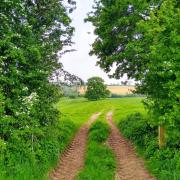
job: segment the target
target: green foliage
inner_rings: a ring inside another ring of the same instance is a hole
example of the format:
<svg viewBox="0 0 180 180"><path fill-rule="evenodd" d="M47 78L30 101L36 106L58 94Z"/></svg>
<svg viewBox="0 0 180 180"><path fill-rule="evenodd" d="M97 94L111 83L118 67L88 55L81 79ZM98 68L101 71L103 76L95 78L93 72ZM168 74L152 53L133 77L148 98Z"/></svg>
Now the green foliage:
<svg viewBox="0 0 180 180"><path fill-rule="evenodd" d="M4 97L2 92L0 88L0 119L3 117L4 113Z"/></svg>
<svg viewBox="0 0 180 180"><path fill-rule="evenodd" d="M180 168L179 164L180 160L180 155L178 149L178 147L169 145L169 147L161 150L158 149L157 138L157 127L154 127L150 126L149 121L148 119L144 117L139 113L135 113L120 121L118 125L119 128L125 137L129 139L136 145L139 152L142 155L147 159L147 164L151 172L159 179L173 179L178 180L180 177Z"/></svg>
<svg viewBox="0 0 180 180"><path fill-rule="evenodd" d="M116 65L115 72L112 77L119 78L125 74L129 77L138 78L140 73L141 75L145 69L145 65L137 55L133 51L129 51L127 48L130 43L135 40L136 31L135 33L136 24L142 19L143 19L142 15L149 12L149 4L157 1L149 0L151 1L143 0L136 1L134 0L99 0L95 1L95 5L93 9L94 11L90 13L86 20L91 22L95 27L95 33L97 37L92 46L92 50L91 50L90 54L94 54L99 57L98 65L107 73L111 72L112 66Z"/></svg>
<svg viewBox="0 0 180 180"><path fill-rule="evenodd" d="M115 162L115 158L113 153L105 143L109 135L110 131L110 130L109 126L105 123L101 121L96 121L91 127L89 131L88 140L88 145L86 157L85 161L85 165L84 169L80 172L77 179L81 180L81 179L85 180L94 179L105 180L109 180L114 179L116 163Z"/></svg>
<svg viewBox="0 0 180 180"><path fill-rule="evenodd" d="M178 32L179 26L180 25L178 20L180 17L180 13L177 1L164 1L161 6L159 10L154 10L150 15L150 20L146 22L143 21L139 22L137 29L143 34L143 40L140 40L132 45L139 48L143 47L145 42L148 43L147 49L149 53L143 52L142 51L141 55L146 57L146 59L152 59L148 65L148 71L142 81L142 85L138 89L138 90L147 94L148 98L145 102L145 104L153 114L155 118L152 118L152 124L160 124L165 126L167 131L167 140L177 145L180 143L179 138L180 140L180 133L178 133L180 129L179 122L180 117L179 114L180 109L179 102L179 96L180 92L179 83L180 80L179 75L179 52L178 48L180 43L180 36Z"/></svg>
<svg viewBox="0 0 180 180"><path fill-rule="evenodd" d="M108 137L110 132L109 126L107 124L100 122L102 121L98 121L93 124L95 125L92 125L89 131L89 141L94 141L100 143L105 142L103 141L107 140Z"/></svg>
<svg viewBox="0 0 180 180"><path fill-rule="evenodd" d="M129 94L123 95L112 93L110 96L110 98L119 98L132 97L145 97L143 95L137 94Z"/></svg>
<svg viewBox="0 0 180 180"><path fill-rule="evenodd" d="M155 127L151 127L149 123L148 124L148 120L143 117L140 113L136 113L129 115L125 118L126 119L119 122L118 126L122 131L123 129L123 133L125 136L126 137L131 140L137 144L142 147L148 145L145 143L148 143L148 139L155 139L155 138L157 135L157 128Z"/></svg>
<svg viewBox="0 0 180 180"><path fill-rule="evenodd" d="M102 78L98 77L93 77L89 79L88 78L87 86L87 90L85 94L85 97L89 99L87 100L98 100L102 98L108 97L109 93L110 94L109 90L107 90L107 86L104 84L104 80Z"/></svg>
<svg viewBox="0 0 180 180"><path fill-rule="evenodd" d="M95 26L95 33L97 37L93 44L91 54L96 54L99 58L98 64L106 73L111 72L112 66L116 64L116 68L112 77L119 78L126 74L129 78L133 78L139 82L137 85L137 92L146 96L147 98L145 105L153 115L150 121L152 125L161 125L165 126L167 134L166 135L167 140L177 145L180 144L178 140L180 137L180 120L179 122L180 100L180 73L179 55L180 36L179 32L180 20L180 8L178 0L166 0L162 1L156 0L145 1L125 0L114 0L110 1L106 0L97 0L94 8L94 12L90 13L87 19L89 21Z"/></svg>
<svg viewBox="0 0 180 180"><path fill-rule="evenodd" d="M65 8L64 3L59 0L55 0L45 1L41 0L37 1L30 0L26 1L19 0L11 1L2 0L0 4L0 32L0 85L0 146L2 146L3 155L0 155L0 174L7 179L37 179L44 176L53 161L58 158L59 146L57 128L59 122L58 112L54 107L54 103L56 103L61 95L57 86L49 82L50 77L55 70L61 67L61 64L58 62L60 53L65 45L71 45L71 37L74 29L70 26L71 20L68 15L69 8ZM68 1L71 9L74 1ZM36 172L35 167L40 167Z"/></svg>
<svg viewBox="0 0 180 180"><path fill-rule="evenodd" d="M33 146L33 151L32 148L32 142L22 142L22 138L18 141L15 139L13 139L13 142L6 144L0 140L1 152L4 152L2 158L0 155L0 160L4 159L5 161L0 161L0 170L1 174L0 178L3 180L17 179L21 180L22 179L47 179L46 174L48 170L55 166L57 162L59 156L64 150L70 141L76 130L76 127L74 123L66 119L67 120L63 119L65 120L59 122L57 126L52 127L46 131L44 135L40 135L43 137L34 139ZM21 148L20 150L19 145Z"/></svg>

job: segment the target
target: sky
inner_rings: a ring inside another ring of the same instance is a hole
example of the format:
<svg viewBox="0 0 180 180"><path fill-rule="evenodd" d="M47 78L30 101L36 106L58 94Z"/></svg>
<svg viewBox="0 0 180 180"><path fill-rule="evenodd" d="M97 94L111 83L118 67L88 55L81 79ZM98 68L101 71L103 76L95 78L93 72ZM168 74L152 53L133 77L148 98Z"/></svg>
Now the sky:
<svg viewBox="0 0 180 180"><path fill-rule="evenodd" d="M91 56L90 57L89 52L91 49L91 45L96 37L93 33L93 29L94 29L91 23L84 23L84 19L86 18L88 12L92 11L93 0L76 0L77 6L76 10L69 16L72 18L72 26L75 27L75 32L72 41L76 43L70 47L73 49L76 49L76 51L68 53L67 53L61 57L60 61L63 65L65 70L71 73L76 75L82 79L86 82L88 78L92 77L93 76L97 76L102 77L105 81L106 84L119 83L123 80L121 80L109 79L106 73L105 73L97 66L96 65L97 60L98 60L96 56Z"/></svg>

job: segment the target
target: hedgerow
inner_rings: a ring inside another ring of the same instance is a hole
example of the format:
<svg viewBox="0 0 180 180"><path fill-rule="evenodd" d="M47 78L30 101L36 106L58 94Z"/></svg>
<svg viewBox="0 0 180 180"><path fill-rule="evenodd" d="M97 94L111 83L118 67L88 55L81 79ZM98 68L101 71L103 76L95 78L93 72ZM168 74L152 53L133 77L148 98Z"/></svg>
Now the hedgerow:
<svg viewBox="0 0 180 180"><path fill-rule="evenodd" d="M176 180L180 179L180 168L179 164L180 160L180 155L179 148L177 145L173 144L168 144L168 147L161 149L158 148L157 133L157 127L155 126L151 126L149 123L148 117L145 117L139 113L129 115L127 118L121 120L118 124L118 126L120 130L125 137L130 140L135 144L140 155L141 155L146 159L146 163L151 172L159 179L166 179L170 180L172 179Z"/></svg>
<svg viewBox="0 0 180 180"><path fill-rule="evenodd" d="M62 144L58 140L60 136L58 126L62 125L59 121L59 112L54 108L54 104L58 101L61 94L58 86L52 83L51 77L55 70L62 68L59 58L64 46L71 45L71 37L75 28L70 26L71 20L68 15L68 10L71 12L74 6L74 1L68 1L68 6L65 7L64 2L57 0L44 1L20 0L10 1L2 0L0 3L0 76L0 174L1 178L9 179L40 179L42 178L52 162L56 159ZM67 129L71 129L69 126Z"/></svg>
<svg viewBox="0 0 180 180"><path fill-rule="evenodd" d="M5 145L3 141L0 141L1 150L0 163L0 179L4 180L15 179L29 179L27 180L34 179L46 179L48 175L48 171L55 166L59 157L69 143L77 128L74 123L68 120L63 120L65 121L60 121L57 125L46 130L45 134L41 134L38 138L34 139L33 150L32 149L32 142L24 141L22 142L23 138L19 139L13 139Z"/></svg>

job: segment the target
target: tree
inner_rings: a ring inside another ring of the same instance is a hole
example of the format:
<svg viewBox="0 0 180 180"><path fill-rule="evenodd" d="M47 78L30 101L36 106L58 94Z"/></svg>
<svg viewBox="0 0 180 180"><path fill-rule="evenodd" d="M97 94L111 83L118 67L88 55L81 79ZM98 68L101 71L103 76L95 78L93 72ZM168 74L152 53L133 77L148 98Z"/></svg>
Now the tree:
<svg viewBox="0 0 180 180"><path fill-rule="evenodd" d="M87 90L85 94L85 97L89 99L87 100L98 100L102 98L106 98L109 94L110 93L108 89L107 91L107 87L104 83L104 80L102 78L98 77L93 77L89 79L88 78L87 86Z"/></svg>
<svg viewBox="0 0 180 180"><path fill-rule="evenodd" d="M92 22L95 27L95 33L97 37L92 46L92 50L89 54L95 54L99 59L98 63L102 69L109 74L112 66L116 66L115 72L110 77L120 78L125 74L127 74L128 78L133 78L139 82L136 87L138 92L147 96L145 104L153 116L154 121L149 123L156 126L160 125L160 129L166 128L167 143L177 145L179 142L180 133L178 133L179 128L179 117L178 113L179 109L179 77L179 45L180 41L179 28L179 4L177 0L166 1L156 0L147 1L121 0L98 0L96 4L94 11L89 14L87 21ZM171 141L173 138L173 144Z"/></svg>
<svg viewBox="0 0 180 180"><path fill-rule="evenodd" d="M0 91L0 120L4 114L4 99L3 95L1 91L1 88Z"/></svg>
<svg viewBox="0 0 180 180"><path fill-rule="evenodd" d="M180 39L179 29L180 25L180 14L179 5L177 1L174 0L170 1L164 1L159 8L160 9L155 9L150 13L149 20L145 21L140 21L137 25L137 31L143 35L141 39L131 43L132 46L136 49L143 49L146 42L147 51L137 51L138 54L149 62L147 66L147 70L144 74L142 80L141 78L141 83L138 87L138 91L143 93L148 97L145 103L148 108L152 113L154 117L154 121L150 123L160 126L159 127L159 137L160 147L162 147L166 144L178 146L180 137L180 133L179 132L180 128L179 124L180 115L179 117L180 105L180 88L179 84L180 80L180 63L179 59L180 55L179 51Z"/></svg>
<svg viewBox="0 0 180 180"><path fill-rule="evenodd" d="M13 157L17 156L13 162L8 158L12 156L7 154L6 161L2 163L5 166L10 166L24 160L22 158L28 157L30 162L35 156L34 160L39 160L37 153L41 150L49 131L57 125L59 119L58 112L54 107L54 103L56 103L59 97L58 88L53 84L49 82L49 78L55 70L59 69L62 66L59 60L61 54L64 46L71 45L71 37L75 28L70 26L71 20L68 15L68 11L71 11L75 4L74 1L70 0L66 2L59 0L50 0L46 1L42 0L20 0L10 1L2 0L0 4L0 73L0 100L3 99L3 103L0 103L0 139L4 139L3 140L9 149L8 151L14 152ZM16 152L21 151L24 156L22 154L21 160ZM6 168L9 172L12 168ZM15 169L13 173L17 173Z"/></svg>
<svg viewBox="0 0 180 180"><path fill-rule="evenodd" d="M136 1L134 0L100 0L96 1L96 5L93 12L89 13L86 21L90 21L95 27L95 34L98 36L92 45L91 55L96 55L99 59L97 63L106 73L112 72L112 66L116 66L114 74L109 75L117 79L121 78L125 74L127 74L128 78L133 78L140 79L146 68L146 61L143 61L141 57L137 56L136 52L132 48L131 50L127 49L130 43L137 39L140 35L136 30L136 24L141 20L147 18L150 11L150 4L156 3L153 5L159 4L154 0L149 1L143 0Z"/></svg>
<svg viewBox="0 0 180 180"><path fill-rule="evenodd" d="M53 107L53 103L57 101L57 93L55 92L56 88L53 84L49 83L49 78L55 70L61 67L61 64L58 62L59 54L64 46L71 44L71 38L74 28L70 27L71 20L68 16L67 12L68 8L65 8L63 2L58 0L43 1L34 1L28 0L26 1L18 0L16 1L3 1L0 3L1 12L0 19L1 23L0 46L0 70L1 74L0 79L0 84L4 98L4 108L5 114L4 118L8 119L9 117L14 119L9 125L15 130L31 124L33 119L39 126L49 127L47 126L56 123L58 114ZM37 100L32 103L31 112L29 103L25 102L29 99L33 100L33 98ZM8 132L4 132L4 138L8 140L10 136L11 130ZM70 5L74 5L74 1L68 1Z"/></svg>

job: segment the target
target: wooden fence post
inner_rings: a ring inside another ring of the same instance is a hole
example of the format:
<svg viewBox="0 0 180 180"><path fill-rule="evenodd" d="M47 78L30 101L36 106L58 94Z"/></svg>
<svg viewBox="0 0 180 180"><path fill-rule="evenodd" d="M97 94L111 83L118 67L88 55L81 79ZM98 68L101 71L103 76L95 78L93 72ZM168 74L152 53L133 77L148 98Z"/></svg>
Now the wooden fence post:
<svg viewBox="0 0 180 180"><path fill-rule="evenodd" d="M158 136L159 140L159 147L160 149L164 147L166 143L165 136L165 127L163 125L159 125L159 132L158 130L159 138Z"/></svg>

